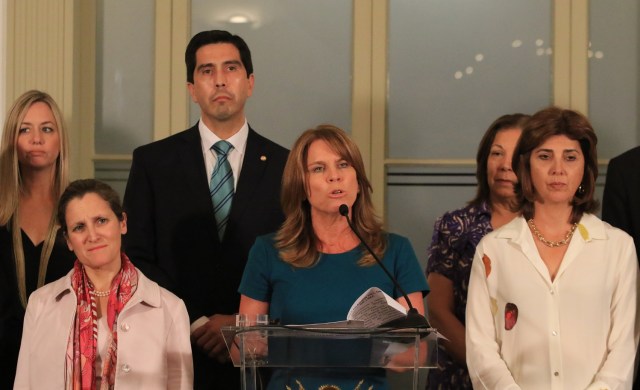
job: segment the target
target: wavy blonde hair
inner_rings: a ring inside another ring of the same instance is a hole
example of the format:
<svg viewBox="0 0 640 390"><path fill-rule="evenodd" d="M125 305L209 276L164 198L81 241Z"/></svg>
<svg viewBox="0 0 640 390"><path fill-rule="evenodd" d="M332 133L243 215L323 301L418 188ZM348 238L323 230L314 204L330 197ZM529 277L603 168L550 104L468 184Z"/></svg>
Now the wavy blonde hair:
<svg viewBox="0 0 640 390"><path fill-rule="evenodd" d="M371 198L372 188L366 176L364 165L359 149L353 140L340 128L328 124L324 124L301 134L290 151L283 175L281 203L286 219L276 235L276 246L283 261L297 267L303 268L312 266L319 260L318 239L313 230L311 220L311 207L307 199L308 190L307 177L307 160L309 147L314 141L322 140L355 169L360 191L352 208L352 217L355 227L376 254L381 258L385 252L387 241L380 222L376 215ZM364 250L359 263L362 267L375 264L375 258Z"/></svg>
<svg viewBox="0 0 640 390"><path fill-rule="evenodd" d="M0 224L11 230L17 283L20 299L23 305L26 306L27 298L25 272L25 262L21 231L19 224L19 199L24 190L17 150L17 142L20 128L29 109L34 103L42 102L48 105L52 112L58 129L60 142L59 155L57 159L54 180L51 197L57 201L60 195L68 183L68 142L62 114L57 104L49 94L36 90L30 90L18 97L8 112L4 126L0 158L0 181L2 185L0 189ZM47 267L57 234L56 213L52 212L40 259L37 287L44 285Z"/></svg>

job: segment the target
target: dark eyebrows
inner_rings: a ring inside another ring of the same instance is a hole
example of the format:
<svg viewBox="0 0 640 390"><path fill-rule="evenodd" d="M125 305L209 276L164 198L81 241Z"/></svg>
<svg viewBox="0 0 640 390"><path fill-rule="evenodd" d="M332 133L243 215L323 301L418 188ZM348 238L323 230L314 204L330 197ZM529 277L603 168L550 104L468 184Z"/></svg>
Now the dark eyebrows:
<svg viewBox="0 0 640 390"><path fill-rule="evenodd" d="M205 68L209 68L213 67L213 64L211 63L205 63L207 64L202 64L197 67L196 71L199 71Z"/></svg>
<svg viewBox="0 0 640 390"><path fill-rule="evenodd" d="M223 66L234 65L241 67L242 67L242 62L239 60L233 59L235 60L228 60L223 62ZM196 71L199 71L206 68L213 68L215 64L211 63L207 63L197 66Z"/></svg>
<svg viewBox="0 0 640 390"><path fill-rule="evenodd" d="M226 65L236 65L240 67L242 67L242 62L239 60L230 60L223 63Z"/></svg>
<svg viewBox="0 0 640 390"><path fill-rule="evenodd" d="M564 154L571 153L578 153L582 151L580 149L576 149L570 148L572 149L565 149L561 152ZM547 153L551 153L555 152L551 149L539 148L541 149L538 149L534 150L534 153L546 152Z"/></svg>
<svg viewBox="0 0 640 390"><path fill-rule="evenodd" d="M70 224L67 224L68 227L73 228L75 227L84 225L84 221L77 221Z"/></svg>

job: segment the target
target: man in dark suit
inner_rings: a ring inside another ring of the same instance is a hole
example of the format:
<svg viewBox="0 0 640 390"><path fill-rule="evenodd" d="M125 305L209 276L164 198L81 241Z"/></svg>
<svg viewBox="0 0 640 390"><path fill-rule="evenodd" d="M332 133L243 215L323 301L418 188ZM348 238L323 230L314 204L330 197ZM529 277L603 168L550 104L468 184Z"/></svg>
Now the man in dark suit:
<svg viewBox="0 0 640 390"><path fill-rule="evenodd" d="M602 219L610 224L623 230L633 237L637 252L640 256L640 215L640 168L640 145L611 159L608 165L602 203ZM634 382L633 389L640 389L640 382L638 372L638 356L636 362L636 375Z"/></svg>
<svg viewBox="0 0 640 390"><path fill-rule="evenodd" d="M608 166L607 171L603 197L602 212L602 216L603 220L625 231L633 237L636 248L636 250L640 249L640 171L640 146L625 152L618 156L611 159Z"/></svg>
<svg viewBox="0 0 640 390"><path fill-rule="evenodd" d="M277 230L284 219L279 198L282 174L288 153L286 149L259 135L247 123L244 111L245 102L252 95L254 80L250 51L243 39L224 31L202 31L192 38L186 49L187 85L192 98L201 108L201 120L192 128L136 149L124 198L124 204L128 217L128 233L124 238L125 250L136 266L184 300L192 322L192 341L196 389L239 389L239 372L230 364L227 351L220 332L221 326L234 325L239 303L237 290L250 248L257 236ZM216 176L214 167L225 165L217 162L220 155L226 156L232 174L231 207L228 217L216 219L214 211ZM232 147L227 154L211 146L222 140L228 141Z"/></svg>

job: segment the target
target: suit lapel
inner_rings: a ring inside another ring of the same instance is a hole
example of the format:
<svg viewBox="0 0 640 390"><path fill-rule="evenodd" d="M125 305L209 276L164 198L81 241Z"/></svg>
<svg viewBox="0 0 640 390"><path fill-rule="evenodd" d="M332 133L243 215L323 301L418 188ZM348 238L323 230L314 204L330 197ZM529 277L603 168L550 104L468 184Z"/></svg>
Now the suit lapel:
<svg viewBox="0 0 640 390"><path fill-rule="evenodd" d="M242 215L254 197L269 162L269 153L267 145L253 129L249 128L249 132L242 166L230 213L230 222L239 220ZM197 202L204 207L205 201L215 228L215 221L212 204L205 178L206 174L205 165L199 132L197 124L184 133L180 147L179 154L183 165L182 170ZM214 240L218 241L217 234L213 234Z"/></svg>
<svg viewBox="0 0 640 390"><path fill-rule="evenodd" d="M180 146L179 155L183 165L180 173L184 175L192 190L199 202L207 202L213 213L213 208L206 180L206 172L204 158L202 154L202 150L201 141L197 125L184 133L183 141Z"/></svg>
<svg viewBox="0 0 640 390"><path fill-rule="evenodd" d="M219 243L220 241L217 232L217 224L215 220L212 201L210 196L209 187L205 178L207 176L204 157L202 151L201 139L198 128L198 123L194 127L183 133L182 142L180 145L179 155L182 166L180 172L183 174L193 196L186 201L193 201L199 210L205 212L211 224L205 224L202 228L207 229L213 243Z"/></svg>
<svg viewBox="0 0 640 390"><path fill-rule="evenodd" d="M246 145L245 154L237 187L233 200L230 216L230 220L237 220L254 197L255 192L267 166L269 159L269 155L263 142L261 142L260 136L250 127Z"/></svg>

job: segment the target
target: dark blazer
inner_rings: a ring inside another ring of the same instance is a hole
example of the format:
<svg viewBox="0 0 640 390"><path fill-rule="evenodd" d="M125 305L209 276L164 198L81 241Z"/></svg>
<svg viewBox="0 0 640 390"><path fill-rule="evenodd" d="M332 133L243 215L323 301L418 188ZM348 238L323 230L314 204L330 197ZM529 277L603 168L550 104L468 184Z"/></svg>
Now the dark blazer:
<svg viewBox="0 0 640 390"><path fill-rule="evenodd" d="M5 226L0 226L0 389L9 389L13 387L22 335L25 310L20 300L18 289L11 231ZM56 240L48 264L44 283L49 283L65 276L73 267L76 257L74 253L69 250L61 230L58 230ZM27 298L37 287L37 278L41 253L44 243L40 243L36 246L33 245L26 234L22 231L23 246L25 258L25 269L27 284Z"/></svg>
<svg viewBox="0 0 640 390"><path fill-rule="evenodd" d="M640 146L627 151L616 157L610 160L607 170L606 179L604 190L602 208L602 216L603 220L625 231L633 237L637 252L640 246Z"/></svg>
<svg viewBox="0 0 640 390"><path fill-rule="evenodd" d="M243 162L224 239L219 241L208 185L199 132L198 125L162 140L137 148L133 154L133 160L124 198L124 206L128 216L128 230L124 238L124 248L132 262L148 276L183 299L187 307L191 321L203 316L237 313L239 305L238 287L250 249L257 236L277 230L284 219L280 205L280 191L282 175L288 154L286 149L263 137L250 128ZM193 347L195 382L196 389L239 389L239 372L229 364L221 365Z"/></svg>
<svg viewBox="0 0 640 390"><path fill-rule="evenodd" d="M623 230L633 237L640 264L640 168L640 145L625 152L618 156L611 159L607 168L606 179L603 196L602 211L602 219L610 224ZM633 389L640 389L640 376L637 372L634 380ZM640 355L640 349L636 357L636 371Z"/></svg>

